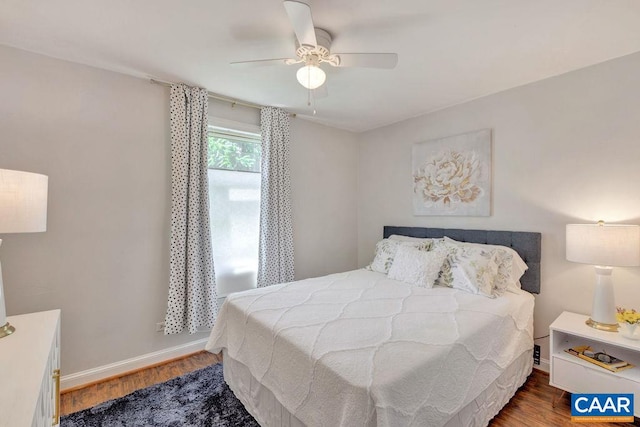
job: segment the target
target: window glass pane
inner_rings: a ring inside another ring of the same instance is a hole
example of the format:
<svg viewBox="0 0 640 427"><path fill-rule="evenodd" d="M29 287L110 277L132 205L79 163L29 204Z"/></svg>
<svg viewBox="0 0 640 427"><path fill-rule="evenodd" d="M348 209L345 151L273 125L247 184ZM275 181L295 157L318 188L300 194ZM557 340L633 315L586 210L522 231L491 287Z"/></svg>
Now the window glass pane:
<svg viewBox="0 0 640 427"><path fill-rule="evenodd" d="M256 142L255 135L241 133L234 135L229 132L221 132L214 131L209 133L208 139L209 149L208 167L210 168L241 171L260 172L260 161L261 147L259 138Z"/></svg>
<svg viewBox="0 0 640 427"><path fill-rule="evenodd" d="M228 135L221 135L214 131L209 134L209 192L212 244L218 296L223 297L231 293L256 287L256 280L258 261L260 192L260 164L260 142L259 135L252 135L252 140L241 134L237 139Z"/></svg>

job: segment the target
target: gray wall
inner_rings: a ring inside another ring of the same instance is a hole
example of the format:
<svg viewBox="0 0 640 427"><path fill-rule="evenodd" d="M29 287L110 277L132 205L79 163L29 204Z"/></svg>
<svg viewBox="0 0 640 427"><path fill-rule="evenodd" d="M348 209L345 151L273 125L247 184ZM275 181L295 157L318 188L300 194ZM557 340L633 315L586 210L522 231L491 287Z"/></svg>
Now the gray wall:
<svg viewBox="0 0 640 427"><path fill-rule="evenodd" d="M542 292L536 301L536 335L546 335L549 323L563 310L590 312L593 268L564 260L564 224L602 219L611 222L640 223L640 168L636 167L640 154L640 54L635 54L358 135L314 124L298 118L292 119L292 176L297 279L351 269L368 263L385 224L542 231L543 235ZM0 167L38 172L50 175L48 231L44 233L4 235L1 255L9 315L62 307L63 374L78 372L206 337L206 333L165 337L155 331L155 323L164 318L167 291L169 183L168 89L138 79L0 46ZM411 207L411 145L416 142L483 128L493 128L493 200L491 217L413 217ZM640 309L640 268L616 268L614 274L617 302ZM256 110L211 102L210 115L254 126L260 121Z"/></svg>
<svg viewBox="0 0 640 427"><path fill-rule="evenodd" d="M565 260L565 223L592 222L602 219L608 222L640 224L640 168L638 164L640 157L640 53L486 97L359 135L360 143L358 189L358 265L363 266L371 260L375 242L381 238L383 225L405 225L484 229L542 231L542 293L536 298L535 319L535 336L548 335L548 325L564 310L588 314L591 309L592 292L595 275L592 266L570 263ZM438 217L412 216L411 148L414 143L484 128L493 128L493 190L492 213L491 217ZM616 268L613 275L617 303L640 310L640 268ZM548 357L547 340L542 340L543 357Z"/></svg>
<svg viewBox="0 0 640 427"><path fill-rule="evenodd" d="M207 337L207 333L168 336L155 332L155 323L164 320L168 284L169 170L168 89L136 78L58 60L0 46L0 168L39 172L49 176L49 212L47 233L3 235L1 254L8 315L62 308L62 371L66 375ZM356 264L356 179L357 145L355 135L294 119L292 125L292 177L297 276L301 277L353 269ZM231 109L228 104L213 105L210 113L248 124L257 119L257 110Z"/></svg>

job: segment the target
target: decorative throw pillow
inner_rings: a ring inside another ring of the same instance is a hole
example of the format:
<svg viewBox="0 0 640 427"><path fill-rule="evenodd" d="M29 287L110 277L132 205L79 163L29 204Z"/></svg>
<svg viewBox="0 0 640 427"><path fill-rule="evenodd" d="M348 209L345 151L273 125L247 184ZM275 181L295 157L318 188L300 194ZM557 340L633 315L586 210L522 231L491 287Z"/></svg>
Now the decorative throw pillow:
<svg viewBox="0 0 640 427"><path fill-rule="evenodd" d="M374 259L370 265L366 267L366 269L382 273L387 274L393 263L396 252L399 246L403 246L412 247L422 251L429 251L433 246L433 241L423 242L411 242L397 241L389 239L383 239L376 244L376 251Z"/></svg>
<svg viewBox="0 0 640 427"><path fill-rule="evenodd" d="M497 275L498 265L496 261L497 255L497 251L475 250L466 251L462 250L457 253L458 256L452 266L453 282L453 288L488 297L495 298L493 291L493 287Z"/></svg>
<svg viewBox="0 0 640 427"><path fill-rule="evenodd" d="M376 244L375 253L374 259L370 265L366 267L367 269L378 272L387 274L390 268L397 249L397 244L387 239L383 239Z"/></svg>
<svg viewBox="0 0 640 427"><path fill-rule="evenodd" d="M498 270L493 290L494 295L498 296L502 296L509 286L512 280L511 278L513 267L513 255L506 251L500 249L496 249L498 256L497 260Z"/></svg>
<svg viewBox="0 0 640 427"><path fill-rule="evenodd" d="M425 251L409 246L398 246L393 263L388 274L389 278L425 288L432 288L447 254L445 250L439 250Z"/></svg>
<svg viewBox="0 0 640 427"><path fill-rule="evenodd" d="M503 295L506 290L520 289L520 285L519 280L528 268L526 264L515 250L506 246L461 242L445 237L444 242L453 245L459 245L480 248L487 250L494 249L498 251L498 256L496 260L498 267L498 272L493 290L494 295L499 296ZM446 265L442 268L445 269Z"/></svg>
<svg viewBox="0 0 640 427"><path fill-rule="evenodd" d="M499 251L492 248L483 247L483 245L472 246L452 243L446 241L441 245L448 255L443 265L436 283L440 285L462 290L470 293L483 295L491 298L495 297L493 290L494 283L498 274L498 260L500 255Z"/></svg>

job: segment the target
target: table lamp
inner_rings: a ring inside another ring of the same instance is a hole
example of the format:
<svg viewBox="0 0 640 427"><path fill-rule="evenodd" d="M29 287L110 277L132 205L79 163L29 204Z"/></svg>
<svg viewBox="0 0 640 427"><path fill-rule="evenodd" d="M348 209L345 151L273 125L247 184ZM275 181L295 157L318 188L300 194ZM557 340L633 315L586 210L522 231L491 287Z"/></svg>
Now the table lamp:
<svg viewBox="0 0 640 427"><path fill-rule="evenodd" d="M613 332L617 332L618 326L615 307L614 293L611 275L613 266L640 266L640 225L606 225L602 220L595 224L566 224L566 259L569 261L594 265L597 278L593 298L592 313L586 324L596 329Z"/></svg>
<svg viewBox="0 0 640 427"><path fill-rule="evenodd" d="M4 169L0 169L0 235L6 233L41 232L46 231L48 177L44 175ZM0 266L0 339L13 333L16 329L7 322L1 265ZM0 238L0 246L2 241Z"/></svg>

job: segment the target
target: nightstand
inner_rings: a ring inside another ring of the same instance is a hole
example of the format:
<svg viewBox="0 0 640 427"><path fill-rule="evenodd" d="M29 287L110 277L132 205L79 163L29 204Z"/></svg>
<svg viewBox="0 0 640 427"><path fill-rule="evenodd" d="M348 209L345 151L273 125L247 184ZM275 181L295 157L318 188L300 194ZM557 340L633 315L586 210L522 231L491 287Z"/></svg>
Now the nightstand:
<svg viewBox="0 0 640 427"><path fill-rule="evenodd" d="M640 416L640 341L625 338L619 333L602 331L589 327L584 323L589 317L569 312L563 312L550 326L550 385L571 393L634 393L635 409L635 417ZM636 367L615 373L583 360L564 351L578 345L590 345L595 352L604 351L635 365Z"/></svg>

